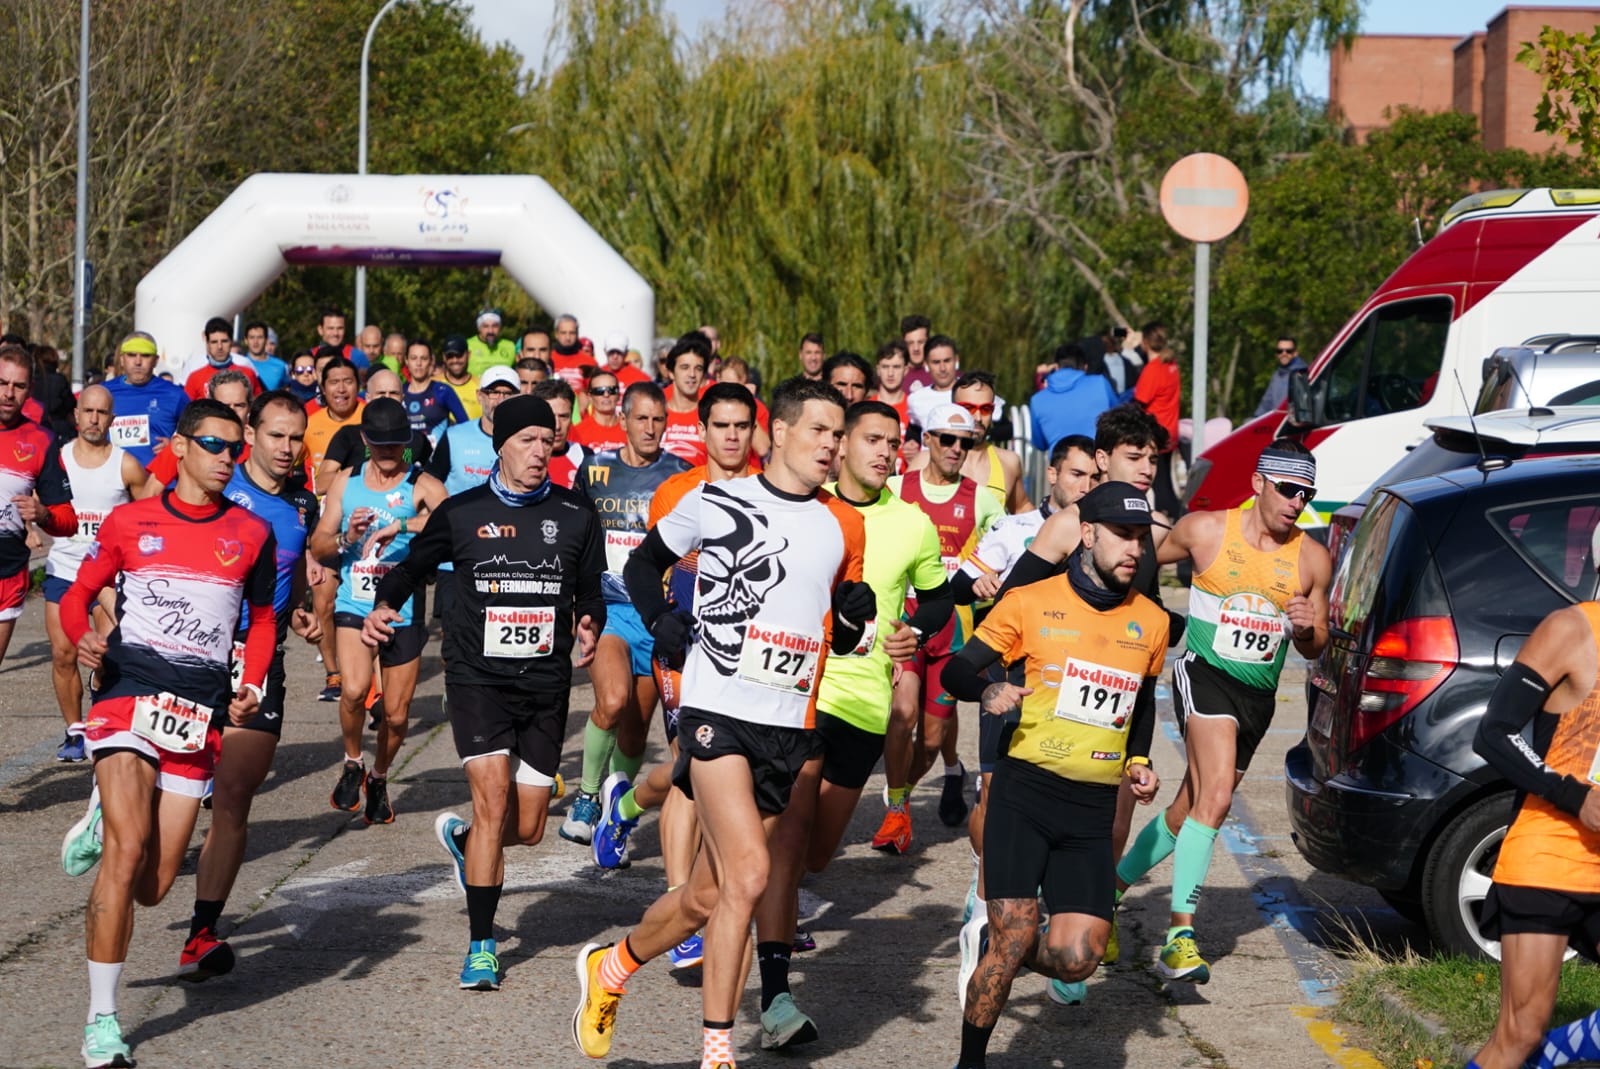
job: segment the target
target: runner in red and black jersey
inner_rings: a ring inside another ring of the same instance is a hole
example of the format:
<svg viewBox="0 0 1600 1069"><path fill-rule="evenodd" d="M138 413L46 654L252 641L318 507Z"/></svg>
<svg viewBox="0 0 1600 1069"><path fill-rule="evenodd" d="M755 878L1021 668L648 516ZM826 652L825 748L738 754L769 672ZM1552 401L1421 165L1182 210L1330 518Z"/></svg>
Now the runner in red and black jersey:
<svg viewBox="0 0 1600 1069"><path fill-rule="evenodd" d="M242 424L230 408L208 399L188 404L170 445L180 460L177 489L117 507L107 517L61 604L62 625L95 678L85 735L95 766L98 801L63 843L63 863L73 875L94 864L96 831L103 833L103 860L90 895L86 918L90 1003L82 1051L87 1066L131 1065L117 1018L117 988L132 933L134 902L152 906L165 898L186 852L201 800L221 747L220 714L241 725L256 713L276 643L274 536L268 523L223 496L243 444ZM101 590L118 583L117 629L105 639L89 628L88 608ZM250 610L240 685L229 679L235 628L246 600Z"/></svg>
<svg viewBox="0 0 1600 1069"><path fill-rule="evenodd" d="M21 414L31 388L33 367L30 355L21 346L0 346L0 662L4 658L15 622L22 612L29 584L27 529L32 522L54 537L68 537L77 531L77 520L70 501L71 491L53 434Z"/></svg>

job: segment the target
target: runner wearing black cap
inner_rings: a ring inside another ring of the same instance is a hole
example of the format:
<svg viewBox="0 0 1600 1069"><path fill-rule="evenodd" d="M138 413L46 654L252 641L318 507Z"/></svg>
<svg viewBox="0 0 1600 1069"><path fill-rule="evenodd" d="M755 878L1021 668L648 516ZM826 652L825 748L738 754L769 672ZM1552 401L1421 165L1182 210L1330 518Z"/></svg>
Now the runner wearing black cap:
<svg viewBox="0 0 1600 1069"><path fill-rule="evenodd" d="M494 990L501 983L493 925L504 877L504 846L540 842L566 727L574 644L580 666L590 663L606 616L600 581L606 566L603 532L593 505L582 494L551 484L547 472L554 439L554 415L545 400L519 395L498 405L491 435L497 456L487 482L449 497L432 512L424 528L380 583L362 635L369 646L381 647L403 633L407 614L400 608L442 562L454 564L457 593L446 611L443 643L448 714L472 795L472 824L451 813L441 814L434 827L467 898L471 940L459 983L463 989Z"/></svg>
<svg viewBox="0 0 1600 1069"><path fill-rule="evenodd" d="M1186 654L1172 666L1175 713L1186 743L1187 771L1177 795L1169 807L1142 830L1118 865L1119 894L1167 856L1174 856L1171 921L1157 968L1166 979L1205 983L1211 968L1198 952L1192 922L1220 826L1230 810L1233 794L1269 726L1276 706L1276 689L1290 640L1300 655L1313 660L1324 649L1328 634L1328 591L1331 568L1327 550L1296 527L1301 512L1315 496L1315 460L1300 442L1282 438L1263 449L1252 477L1254 508L1190 513L1178 522L1157 553L1161 564L1193 560Z"/></svg>
<svg viewBox="0 0 1600 1069"><path fill-rule="evenodd" d="M1165 657L1168 626L1165 610L1131 587L1152 515L1144 494L1129 483L1106 482L1077 501L1082 542L1065 573L1016 590L1001 600L942 673L941 684L960 700L980 702L983 716L1002 715L1020 704L1021 718L1002 746L987 800L984 862L988 909L962 926L959 983L964 1012L958 1069L982 1067L989 1037L1022 966L1069 983L1082 981L1097 968L1109 935L1113 906L1112 826L1119 784L1126 778L1140 802L1152 800L1159 784L1148 757L1155 719L1154 687ZM998 661L1025 661L1025 685L990 682L985 670ZM1041 931L1039 899L1049 911L1048 930Z"/></svg>
<svg viewBox="0 0 1600 1069"><path fill-rule="evenodd" d="M478 377L469 371L469 356L465 336L451 334L441 345L439 379L454 391L470 421L481 417L481 408L477 396L480 386Z"/></svg>
<svg viewBox="0 0 1600 1069"><path fill-rule="evenodd" d="M410 467L406 453L413 433L404 406L384 397L368 404L361 415L362 436L370 455L368 460L337 476L329 488L310 546L313 556L341 572L334 615L338 658L344 680L339 711L346 760L329 802L334 808L351 811L360 808L363 788L366 794L365 818L368 823L393 823L394 811L386 790L387 772L404 740L426 632L421 594L403 609L389 639L378 647L384 715L377 727L376 753L370 777L362 757L362 732L365 722L364 702L373 673L372 653L360 635L381 578L406 554L412 534L422 528L428 510L443 498L435 484L433 493L417 485L418 472Z"/></svg>

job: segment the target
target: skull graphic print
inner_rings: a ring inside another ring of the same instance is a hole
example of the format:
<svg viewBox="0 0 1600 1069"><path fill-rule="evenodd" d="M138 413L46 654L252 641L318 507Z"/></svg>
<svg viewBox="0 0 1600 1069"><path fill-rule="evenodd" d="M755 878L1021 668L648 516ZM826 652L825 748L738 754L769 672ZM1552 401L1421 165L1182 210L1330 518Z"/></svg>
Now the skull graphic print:
<svg viewBox="0 0 1600 1069"><path fill-rule="evenodd" d="M704 536L700 549L696 603L702 649L720 674L734 676L748 624L759 610L765 597L785 579L786 571L781 556L790 541L772 531L769 519L752 505L709 484L703 490L706 505L715 507L707 516L720 514L729 521L728 529Z"/></svg>

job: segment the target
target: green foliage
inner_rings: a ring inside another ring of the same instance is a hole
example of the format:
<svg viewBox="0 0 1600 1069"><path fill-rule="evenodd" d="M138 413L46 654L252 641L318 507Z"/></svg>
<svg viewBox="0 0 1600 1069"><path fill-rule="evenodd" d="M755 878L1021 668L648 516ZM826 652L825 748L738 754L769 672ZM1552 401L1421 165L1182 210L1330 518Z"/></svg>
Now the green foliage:
<svg viewBox="0 0 1600 1069"><path fill-rule="evenodd" d="M1517 56L1517 62L1541 75L1543 93L1535 111L1535 127L1538 131L1561 135L1569 144L1577 146L1583 157L1592 165L1600 165L1600 27L1591 33L1569 32L1545 25L1536 42L1524 42Z"/></svg>

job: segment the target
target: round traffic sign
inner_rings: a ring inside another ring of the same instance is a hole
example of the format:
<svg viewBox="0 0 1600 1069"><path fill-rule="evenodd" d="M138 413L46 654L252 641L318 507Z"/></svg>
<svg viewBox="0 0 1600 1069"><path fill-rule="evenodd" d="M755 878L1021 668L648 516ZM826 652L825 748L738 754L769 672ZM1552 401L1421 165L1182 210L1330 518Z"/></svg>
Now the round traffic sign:
<svg viewBox="0 0 1600 1069"><path fill-rule="evenodd" d="M1160 204L1164 218L1180 236L1196 242L1215 242L1231 234L1243 220L1247 211L1249 198L1247 181L1237 166L1224 157L1211 153L1195 153L1178 160L1165 174L1160 188Z"/></svg>

